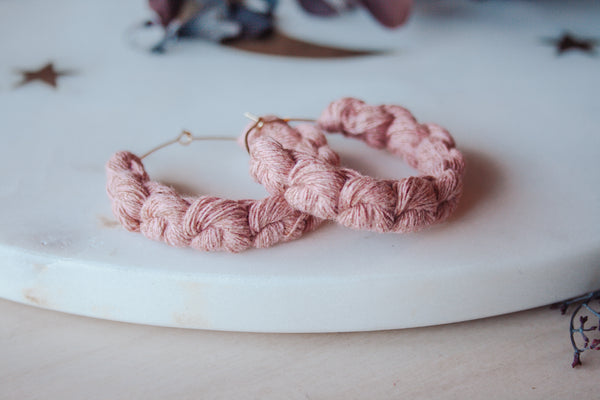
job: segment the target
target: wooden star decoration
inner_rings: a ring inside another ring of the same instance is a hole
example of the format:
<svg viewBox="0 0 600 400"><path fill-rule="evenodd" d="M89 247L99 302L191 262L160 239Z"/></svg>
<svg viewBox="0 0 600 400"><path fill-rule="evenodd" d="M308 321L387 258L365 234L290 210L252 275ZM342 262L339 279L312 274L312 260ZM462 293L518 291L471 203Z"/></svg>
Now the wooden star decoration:
<svg viewBox="0 0 600 400"><path fill-rule="evenodd" d="M547 42L555 46L558 55L561 55L569 51L576 50L588 53L589 54L595 54L595 48L599 42L595 39L589 38L584 38L578 37L570 33L566 32L562 36L557 39L548 39Z"/></svg>
<svg viewBox="0 0 600 400"><path fill-rule="evenodd" d="M19 87L27 84L33 82L38 81L48 85L54 88L57 88L57 81L58 77L70 75L73 73L69 71L65 71L55 70L54 66L52 62L45 64L42 68L33 71L27 70L21 70L17 71L22 75L22 80L15 87Z"/></svg>

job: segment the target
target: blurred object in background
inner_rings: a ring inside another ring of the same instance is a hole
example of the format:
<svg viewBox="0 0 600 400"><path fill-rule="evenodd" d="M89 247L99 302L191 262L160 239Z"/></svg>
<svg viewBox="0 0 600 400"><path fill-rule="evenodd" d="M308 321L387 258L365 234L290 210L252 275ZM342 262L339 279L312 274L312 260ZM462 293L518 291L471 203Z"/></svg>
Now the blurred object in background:
<svg viewBox="0 0 600 400"><path fill-rule="evenodd" d="M234 0L149 0L149 5L157 16L156 21L149 21L144 25L148 27L159 24L164 28L164 36L157 44L152 47L153 52L162 53L180 37L195 37L202 38L217 42L241 38L258 38L269 34L273 29L273 11L277 4L278 0L256 0L252 1Z"/></svg>
<svg viewBox="0 0 600 400"><path fill-rule="evenodd" d="M394 28L400 26L405 23L410 13L412 5L412 0L298 0L303 9L312 14L322 16L334 16L350 10L358 6L365 7L379 23L389 28Z"/></svg>
<svg viewBox="0 0 600 400"><path fill-rule="evenodd" d="M202 38L216 42L231 41L238 39L252 39L263 38L274 32L274 11L279 0L148 0L150 8L155 12L156 18L143 24L145 28L160 26L162 30L161 37L150 49L156 53L162 53L180 37ZM303 9L313 15L331 17L361 7L366 8L382 25L391 28L400 26L407 20L413 0L297 0Z"/></svg>

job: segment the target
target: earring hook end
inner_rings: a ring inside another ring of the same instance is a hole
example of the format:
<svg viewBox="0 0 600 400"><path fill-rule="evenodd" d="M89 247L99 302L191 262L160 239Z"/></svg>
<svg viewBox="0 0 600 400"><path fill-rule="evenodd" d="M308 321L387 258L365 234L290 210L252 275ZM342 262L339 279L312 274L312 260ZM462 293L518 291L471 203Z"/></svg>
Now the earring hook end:
<svg viewBox="0 0 600 400"><path fill-rule="evenodd" d="M245 112L243 115L247 118L255 122L245 133L244 136L244 141L245 147L248 153L250 153L249 140L249 136L250 132L256 128L261 129L264 124L264 120L262 118L255 115L249 112Z"/></svg>

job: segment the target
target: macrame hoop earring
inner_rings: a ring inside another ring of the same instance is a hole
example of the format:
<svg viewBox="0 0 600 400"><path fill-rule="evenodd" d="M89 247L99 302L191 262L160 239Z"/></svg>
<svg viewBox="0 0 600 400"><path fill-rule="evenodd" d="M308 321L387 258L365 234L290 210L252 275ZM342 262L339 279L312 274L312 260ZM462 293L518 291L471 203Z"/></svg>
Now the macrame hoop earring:
<svg viewBox="0 0 600 400"><path fill-rule="evenodd" d="M380 232L412 232L446 219L455 209L461 196L464 166L463 156L456 148L452 136L441 126L429 123L419 124L407 109L396 105L370 106L357 99L343 98L330 104L316 122L316 126L302 125L292 129L283 118L265 117L259 119L261 123L252 125L246 134L251 160L250 172L254 179L263 184L271 194L282 195L294 208L322 219L334 220L347 227ZM423 175L398 180L380 179L362 175L354 170L340 166L338 157L319 133L320 129L359 139L374 148L385 149L404 160Z"/></svg>
<svg viewBox="0 0 600 400"><path fill-rule="evenodd" d="M195 140L228 140L220 137L195 137L185 130L179 137L159 146L140 157L128 151L118 152L111 157L106 166L108 195L111 200L113 213L126 230L140 233L151 239L165 242L171 246L182 247L189 246L198 250L239 252L252 247L264 248L283 242L294 240L317 227L323 221L292 208L281 194L271 196L262 200L232 200L209 196L192 197L180 195L175 189L150 179L141 160L156 151L176 142L186 146Z"/></svg>

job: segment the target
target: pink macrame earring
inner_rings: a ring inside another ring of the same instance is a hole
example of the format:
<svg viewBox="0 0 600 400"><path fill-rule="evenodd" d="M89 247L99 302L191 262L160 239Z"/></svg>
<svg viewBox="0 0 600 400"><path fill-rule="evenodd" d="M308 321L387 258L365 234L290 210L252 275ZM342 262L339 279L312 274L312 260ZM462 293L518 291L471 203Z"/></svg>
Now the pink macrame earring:
<svg viewBox="0 0 600 400"><path fill-rule="evenodd" d="M357 99L343 98L330 104L316 122L316 126L302 125L294 128L287 124L287 120L274 117L260 118L246 130L245 139L251 158L251 175L273 195L282 195L292 207L319 218L333 220L347 227L380 232L411 232L444 220L454 211L461 196L464 165L463 155L456 149L452 136L441 126L429 123L419 124L410 112L401 106L393 105L370 106ZM340 166L338 157L319 134L320 129L356 138L377 149L384 149L402 158L411 166L419 171L421 175L398 180L380 179L362 175L357 171Z"/></svg>
<svg viewBox="0 0 600 400"><path fill-rule="evenodd" d="M123 227L129 231L138 232L151 239L163 241L172 246L181 247L189 246L198 250L211 251L225 250L231 252L239 252L252 247L263 248L279 243L296 239L317 227L322 220L292 208L281 193L262 200L230 200L209 196L189 197L180 195L172 187L150 180L141 160L155 151L174 143L186 145L195 140L217 140L225 138L195 137L185 130L179 137L161 145L140 157L130 152L122 151L113 155L106 165L108 195L112 202L113 212Z"/></svg>

